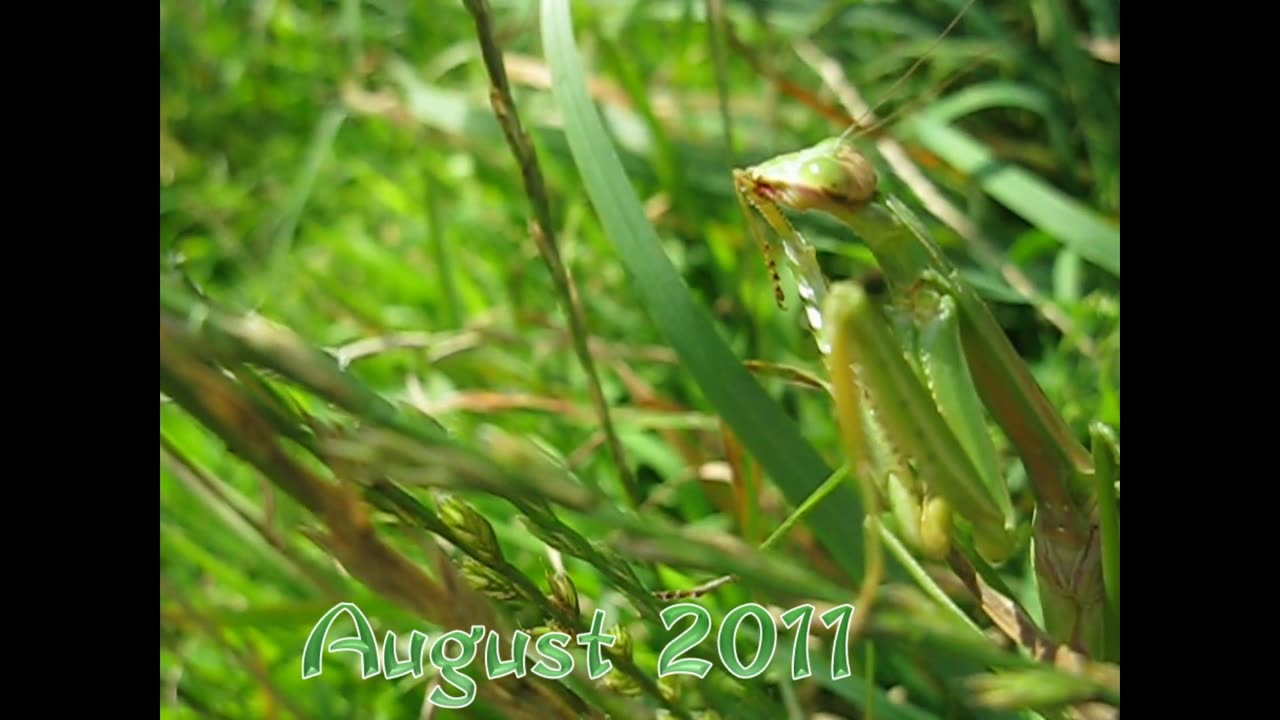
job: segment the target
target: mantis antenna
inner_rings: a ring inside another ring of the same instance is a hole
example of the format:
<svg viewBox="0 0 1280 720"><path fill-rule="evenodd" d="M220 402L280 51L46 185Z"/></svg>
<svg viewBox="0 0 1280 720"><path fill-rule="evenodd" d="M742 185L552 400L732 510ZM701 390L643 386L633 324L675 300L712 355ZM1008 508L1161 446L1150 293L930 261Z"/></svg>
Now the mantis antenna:
<svg viewBox="0 0 1280 720"><path fill-rule="evenodd" d="M926 52L921 55L904 74L899 77L876 105L867 110L863 115L864 118L873 116L875 111L880 108L923 63L925 59L931 55L941 41L950 33L976 0L968 0L940 35L936 37ZM847 139L851 133L862 125L861 120L855 119L838 138L842 142ZM863 128L869 130L874 128Z"/></svg>

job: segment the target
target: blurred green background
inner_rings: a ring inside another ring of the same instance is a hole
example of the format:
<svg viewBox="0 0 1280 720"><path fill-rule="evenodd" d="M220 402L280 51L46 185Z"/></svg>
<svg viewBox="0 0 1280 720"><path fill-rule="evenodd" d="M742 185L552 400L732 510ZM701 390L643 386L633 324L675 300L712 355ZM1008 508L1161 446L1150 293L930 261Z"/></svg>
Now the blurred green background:
<svg viewBox="0 0 1280 720"><path fill-rule="evenodd" d="M160 273L223 308L265 316L339 357L355 377L383 397L427 411L460 438L481 437L487 425L535 441L611 493L618 482L550 274L529 234L530 207L519 169L493 115L474 25L461 1L223 2L164 0L160 28ZM890 125L866 142L886 186L910 203L981 291L1052 399L1083 439L1090 419L1119 426L1119 9L1106 0L979 0L939 43L962 2L724 2L735 39L709 35L708 2L575 2L574 29L594 97L667 254L739 358L816 374L821 367L786 273L787 311L776 308L766 267L733 197L730 171L842 131L840 101L806 58L809 47L825 55ZM354 579L306 537L312 520L196 421L161 395L161 717L405 718L459 716L423 703L429 678L361 681L352 655L329 656L324 677L303 682L298 663L307 632L337 596L360 604L384 633L427 626ZM758 543L776 523L744 529L733 515L727 467L732 459L716 417L648 317L592 210L561 128L539 35L538 3L511 1L491 4L520 116L537 147L562 256L578 288L606 398L647 506L675 521L710 524ZM759 380L824 454L839 452L828 399L808 388L763 374ZM916 190L896 175L875 144L884 137L900 140L908 157L974 231L968 238L925 210ZM856 277L873 261L833 222L796 217L831 277ZM538 581L550 563L543 545L511 522L509 506L476 498L512 562ZM581 596L605 594L598 575L570 568ZM855 718L858 711L812 698L802 718L821 708ZM320 419L337 414L322 402L298 400ZM266 533L243 518L265 518ZM1011 487L1022 492L1015 462Z"/></svg>

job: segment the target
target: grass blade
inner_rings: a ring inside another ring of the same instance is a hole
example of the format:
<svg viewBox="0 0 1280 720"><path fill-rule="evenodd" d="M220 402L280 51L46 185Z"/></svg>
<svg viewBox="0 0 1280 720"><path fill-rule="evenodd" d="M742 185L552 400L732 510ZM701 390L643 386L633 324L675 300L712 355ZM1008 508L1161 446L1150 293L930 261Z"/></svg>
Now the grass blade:
<svg viewBox="0 0 1280 720"><path fill-rule="evenodd" d="M546 0L542 7L542 32L555 100L563 116L569 146L592 203L607 234L616 247L648 310L708 399L779 486L790 503L799 505L831 474L830 469L789 418L771 400L716 333L705 310L694 302L687 287L663 251L625 174L619 158L588 95L566 1ZM862 517L861 501L850 489L841 489L810 514L809 521L815 533L839 565L857 579L862 573L862 538L851 519Z"/></svg>
<svg viewBox="0 0 1280 720"><path fill-rule="evenodd" d="M531 234L551 274L569 322L574 349L587 379L590 396L609 449L618 470L622 491L634 507L642 502L639 487L632 473L617 435L593 359L587 346L587 331L585 313L577 299L578 293L561 257L541 168L533 145L521 122L517 107L511 93L502 54L493 36L493 18L487 3L482 0L469 0L465 4L473 16L486 67L492 83L490 97L493 108L507 138L510 148L520 167L526 193L533 211L533 221L530 226Z"/></svg>
<svg viewBox="0 0 1280 720"><path fill-rule="evenodd" d="M1113 430L1102 423L1093 423L1090 428L1096 471L1096 488L1102 538L1102 562L1104 577L1106 612L1106 660L1119 663L1120 656L1119 627L1120 621L1120 601L1119 588L1120 582L1119 515L1118 500L1114 484L1119 474L1117 445L1118 441Z"/></svg>
<svg viewBox="0 0 1280 720"><path fill-rule="evenodd" d="M970 136L923 114L903 123L903 130L913 133L919 142L961 171L974 175L980 185L989 195L1026 220L1056 237L1079 255L1116 276L1120 275L1120 231L1075 201L1021 168L1002 164Z"/></svg>

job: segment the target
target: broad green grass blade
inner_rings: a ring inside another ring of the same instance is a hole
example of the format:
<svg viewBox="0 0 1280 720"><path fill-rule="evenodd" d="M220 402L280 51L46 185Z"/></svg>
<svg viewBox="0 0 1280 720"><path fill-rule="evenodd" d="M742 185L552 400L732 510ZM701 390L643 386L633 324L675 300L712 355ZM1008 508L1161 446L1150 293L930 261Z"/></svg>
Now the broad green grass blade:
<svg viewBox="0 0 1280 720"><path fill-rule="evenodd" d="M606 134L597 111L587 94L584 73L574 39L568 4L562 0L545 0L542 6L542 32L555 100L562 114L569 146L591 201L606 232L617 249L650 314L711 403L777 483L791 504L800 505L832 472L792 422L766 394L716 332L705 310L694 302L684 282L661 247L624 172L617 151ZM813 531L841 567L855 578L862 576L862 538L857 520L864 515L859 496L844 487L811 512L808 520Z"/></svg>
<svg viewBox="0 0 1280 720"><path fill-rule="evenodd" d="M1039 87L1011 82L987 82L968 87L932 104L928 110L929 116L941 122L950 122L961 116L990 108L1003 107L1017 108L1036 113L1046 122L1060 122L1053 113L1053 109L1046 94Z"/></svg>
<svg viewBox="0 0 1280 720"><path fill-rule="evenodd" d="M1060 162L1068 166L1073 162L1074 152L1070 144L1070 130L1064 118L1056 112L1047 94L1039 87L1021 83L994 81L974 85L959 91L931 105L928 110L929 116L941 122L951 123L960 117L993 108L1016 108L1037 114L1046 125L1048 145L1057 155Z"/></svg>
<svg viewBox="0 0 1280 720"><path fill-rule="evenodd" d="M1001 163L970 136L924 113L903 123L903 130L912 133L920 143L963 172L975 175L982 188L995 199L1029 222L1051 234L1081 256L1118 277L1120 273L1120 231L1079 203L1021 168Z"/></svg>

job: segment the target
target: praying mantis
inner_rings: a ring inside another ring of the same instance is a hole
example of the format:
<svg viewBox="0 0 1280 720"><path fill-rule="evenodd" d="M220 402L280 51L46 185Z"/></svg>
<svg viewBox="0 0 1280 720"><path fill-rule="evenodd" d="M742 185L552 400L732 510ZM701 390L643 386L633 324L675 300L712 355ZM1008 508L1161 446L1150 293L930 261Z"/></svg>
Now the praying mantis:
<svg viewBox="0 0 1280 720"><path fill-rule="evenodd" d="M836 383L835 401L854 474L870 479L888 511L887 523L914 549L929 559L944 560L953 550L957 516L970 528L974 548L985 561L1000 565L1019 548L1013 506L985 419L988 410L1024 464L1036 502L1033 526L1034 564L1046 628L1052 638L1100 658L1118 611L1118 588L1105 588L1096 489L1114 482L1118 472L1118 444L1112 430L1096 423L1091 429L1093 448L1087 451L1046 396L983 300L965 281L905 203L879 189L877 172L847 133L733 172L734 189L752 235L765 252L779 305L785 300L776 269L779 249L794 276L806 321ZM879 265L879 281L828 283L818 264L815 250L788 220L783 211L818 212L837 220L865 243ZM773 240L760 224L761 218L777 237Z"/></svg>

